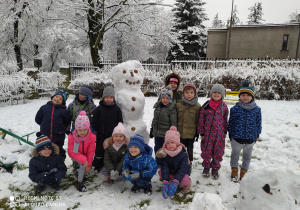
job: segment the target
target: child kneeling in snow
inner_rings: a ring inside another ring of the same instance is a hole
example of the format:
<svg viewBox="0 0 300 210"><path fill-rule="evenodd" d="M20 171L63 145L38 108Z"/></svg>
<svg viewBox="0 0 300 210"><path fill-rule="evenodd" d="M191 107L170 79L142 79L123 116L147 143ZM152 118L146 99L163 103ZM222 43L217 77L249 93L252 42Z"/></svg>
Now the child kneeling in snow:
<svg viewBox="0 0 300 210"><path fill-rule="evenodd" d="M149 145L145 144L144 138L138 134L132 137L130 141L128 147L130 152L126 154L123 165L123 171L122 176L124 180L128 180L134 185L131 189L132 192L135 193L143 189L145 194L152 194L152 186L151 181L152 177L156 174L157 170L157 166L156 162L152 156L152 149Z"/></svg>
<svg viewBox="0 0 300 210"><path fill-rule="evenodd" d="M162 195L165 199L174 195L177 189L178 185L183 186L182 192L186 193L189 192L191 187L190 170L188 155L184 145L180 143L180 134L175 126L172 126L166 133L165 138L165 142L162 148L158 151L156 155L162 158L162 164L161 169L158 173L163 181L162 191Z"/></svg>
<svg viewBox="0 0 300 210"><path fill-rule="evenodd" d="M115 127L113 131L112 136L104 141L103 146L105 150L104 157L104 166L102 169L102 173L107 177L108 181L109 184L113 184L114 180L116 180L122 173L122 167L124 160L124 158L127 153L127 146L129 142L129 140L126 136L126 130L122 123L120 121L119 124Z"/></svg>
<svg viewBox="0 0 300 210"><path fill-rule="evenodd" d="M89 119L85 111L81 111L79 116L76 118L75 125L75 129L68 137L68 153L71 159L77 162L78 166L79 166L78 173L77 189L81 192L85 192L87 190L84 184L85 179L84 175L90 171L95 151L95 146L96 136L91 132Z"/></svg>
<svg viewBox="0 0 300 210"><path fill-rule="evenodd" d="M60 180L64 177L67 171L67 167L61 158L59 154L59 148L56 144L52 144L51 140L40 132L37 132L37 139L35 143L35 147L32 153L32 157L29 163L29 178L34 182L38 183L35 191L35 195L36 195L43 191L46 185L51 185L54 190L59 190L60 188L59 184Z"/></svg>

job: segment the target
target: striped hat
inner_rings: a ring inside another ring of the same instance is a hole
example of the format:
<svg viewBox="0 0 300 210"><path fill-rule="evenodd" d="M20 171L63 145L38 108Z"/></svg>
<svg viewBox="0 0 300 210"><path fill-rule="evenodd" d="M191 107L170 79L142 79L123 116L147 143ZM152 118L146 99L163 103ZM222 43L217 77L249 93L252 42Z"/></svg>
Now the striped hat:
<svg viewBox="0 0 300 210"><path fill-rule="evenodd" d="M45 135L44 135L40 132L38 132L36 133L37 139L35 143L36 151L37 153L44 149L46 146L49 149L53 150L55 148L53 148L51 140Z"/></svg>
<svg viewBox="0 0 300 210"><path fill-rule="evenodd" d="M247 78L245 81L244 79L241 83L241 87L239 91L239 98L241 94L245 93L251 95L253 99L255 97L254 88L253 84L252 86L249 80Z"/></svg>

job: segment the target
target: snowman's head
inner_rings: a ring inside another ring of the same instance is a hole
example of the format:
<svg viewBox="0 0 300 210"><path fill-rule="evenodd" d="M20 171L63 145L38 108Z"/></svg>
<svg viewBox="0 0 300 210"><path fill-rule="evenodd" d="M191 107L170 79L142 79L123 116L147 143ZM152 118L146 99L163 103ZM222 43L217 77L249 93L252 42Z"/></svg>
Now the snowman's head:
<svg viewBox="0 0 300 210"><path fill-rule="evenodd" d="M122 88L129 89L136 89L140 88L143 83L143 80L145 75L145 71L140 62L135 60L129 60L131 61L124 62L112 68L112 70L111 75L116 89L124 89Z"/></svg>

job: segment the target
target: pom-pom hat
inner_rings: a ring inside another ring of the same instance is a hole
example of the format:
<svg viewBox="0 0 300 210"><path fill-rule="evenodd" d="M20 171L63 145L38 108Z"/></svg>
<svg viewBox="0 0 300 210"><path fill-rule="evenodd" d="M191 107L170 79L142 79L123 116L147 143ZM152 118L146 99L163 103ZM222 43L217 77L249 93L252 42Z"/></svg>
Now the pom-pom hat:
<svg viewBox="0 0 300 210"><path fill-rule="evenodd" d="M239 98L240 96L240 95L244 93L249 94L253 98L255 97L254 86L252 85L251 84L249 80L247 78L245 81L244 79L241 83L241 87L239 91Z"/></svg>
<svg viewBox="0 0 300 210"><path fill-rule="evenodd" d="M126 129L122 123L120 121L118 124L114 129L112 135L113 136L116 134L123 134L126 138Z"/></svg>
<svg viewBox="0 0 300 210"><path fill-rule="evenodd" d="M75 124L75 128L76 130L81 129L89 129L90 125L89 119L88 116L87 116L85 111L81 111L77 118L76 117Z"/></svg>
<svg viewBox="0 0 300 210"><path fill-rule="evenodd" d="M210 91L210 96L215 92L219 92L222 96L222 98L223 100L226 95L226 90L224 86L220 84L216 84L214 85L213 85L212 89Z"/></svg>
<svg viewBox="0 0 300 210"><path fill-rule="evenodd" d="M129 149L131 146L135 146L139 148L142 153L145 152L145 145L146 145L144 140L143 136L142 136L138 134L137 134L133 136L130 140L128 147Z"/></svg>
<svg viewBox="0 0 300 210"><path fill-rule="evenodd" d="M161 99L163 96L167 96L170 101L171 102L172 102L173 94L172 89L170 85L168 85L167 88L162 90L160 97Z"/></svg>
<svg viewBox="0 0 300 210"><path fill-rule="evenodd" d="M36 134L37 138L35 144L36 151L37 153L44 149L45 149L46 146L47 148L52 150L52 152L54 148L53 148L51 140L45 135L44 136L41 132L37 132Z"/></svg>
<svg viewBox="0 0 300 210"><path fill-rule="evenodd" d="M166 142L173 141L177 143L177 145L181 145L180 140L180 133L178 132L176 127L175 126L171 126L170 128L171 129L167 131L165 135L165 142L163 147L168 143Z"/></svg>

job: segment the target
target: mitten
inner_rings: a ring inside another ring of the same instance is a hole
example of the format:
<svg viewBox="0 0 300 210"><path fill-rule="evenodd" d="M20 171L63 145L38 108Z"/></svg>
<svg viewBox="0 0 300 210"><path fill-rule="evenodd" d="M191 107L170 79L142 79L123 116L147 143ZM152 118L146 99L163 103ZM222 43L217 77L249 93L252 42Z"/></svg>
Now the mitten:
<svg viewBox="0 0 300 210"><path fill-rule="evenodd" d="M114 170L111 170L110 174L110 178L113 180L116 180L119 176L119 172Z"/></svg>
<svg viewBox="0 0 300 210"><path fill-rule="evenodd" d="M164 180L163 182L162 191L162 195L164 199L167 199L168 197L169 186L168 181Z"/></svg>
<svg viewBox="0 0 300 210"><path fill-rule="evenodd" d="M136 170L132 170L131 172L130 170L130 174L128 180L132 182L133 181L139 178L140 176L140 172Z"/></svg>
<svg viewBox="0 0 300 210"><path fill-rule="evenodd" d="M177 190L177 189L179 182L178 180L174 179L170 185L169 186L169 190L167 194L169 197L172 197L175 193Z"/></svg>
<svg viewBox="0 0 300 210"><path fill-rule="evenodd" d="M50 174L55 174L57 172L57 168L54 168L50 170L49 173Z"/></svg>
<svg viewBox="0 0 300 210"><path fill-rule="evenodd" d="M122 174L122 178L125 180L126 180L130 177L129 176L130 171L128 169L124 169L126 170L123 170Z"/></svg>
<svg viewBox="0 0 300 210"><path fill-rule="evenodd" d="M153 128L151 126L149 137L151 138L155 137L153 135Z"/></svg>

